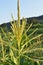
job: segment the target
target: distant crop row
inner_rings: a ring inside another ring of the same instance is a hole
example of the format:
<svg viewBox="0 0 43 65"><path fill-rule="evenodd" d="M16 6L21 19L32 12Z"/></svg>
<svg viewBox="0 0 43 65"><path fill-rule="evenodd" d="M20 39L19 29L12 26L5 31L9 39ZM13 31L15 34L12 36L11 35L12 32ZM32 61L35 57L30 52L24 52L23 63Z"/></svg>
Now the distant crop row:
<svg viewBox="0 0 43 65"><path fill-rule="evenodd" d="M43 28L43 24L37 23L38 24L34 24L33 27L34 28Z"/></svg>

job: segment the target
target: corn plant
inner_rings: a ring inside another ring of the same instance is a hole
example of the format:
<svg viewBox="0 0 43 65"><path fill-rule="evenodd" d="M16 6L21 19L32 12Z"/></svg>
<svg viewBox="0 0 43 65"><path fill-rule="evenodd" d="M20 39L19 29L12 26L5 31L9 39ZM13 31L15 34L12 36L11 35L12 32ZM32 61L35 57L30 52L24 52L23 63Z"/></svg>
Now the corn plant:
<svg viewBox="0 0 43 65"><path fill-rule="evenodd" d="M32 35L39 29L35 29L32 33L28 35L27 33L32 26L33 25L32 22L28 28L27 30L26 25L26 20L27 19L23 18L21 23L20 18L20 2L19 1L21 0L18 0L18 19L19 20L15 21L13 16L12 15L13 24L11 21L11 26L12 32L9 32L7 35L1 27L1 31L3 32L4 37L3 39L0 35L0 43L2 51L1 50L2 56L0 59L1 62L2 60L2 63L0 65L6 65L7 62L7 65L21 65L21 59L24 60L21 58L25 58L27 60L28 59L29 60L28 63L31 59L32 62L37 62L38 65L40 65L39 61L40 62L43 62L43 57L42 52L43 54L43 47L42 49L41 44L43 40L43 39L38 41L39 40L35 40L41 37L42 35L42 34L35 36L32 37ZM4 48L8 46L9 48L9 52L8 50L9 53L6 52L6 48Z"/></svg>

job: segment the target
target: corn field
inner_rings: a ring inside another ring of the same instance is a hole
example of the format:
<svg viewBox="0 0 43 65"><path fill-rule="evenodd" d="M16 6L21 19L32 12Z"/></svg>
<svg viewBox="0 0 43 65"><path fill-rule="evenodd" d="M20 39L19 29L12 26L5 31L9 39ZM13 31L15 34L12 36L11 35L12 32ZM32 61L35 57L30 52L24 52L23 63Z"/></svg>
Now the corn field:
<svg viewBox="0 0 43 65"><path fill-rule="evenodd" d="M0 32L0 65L33 65L37 64L35 65L40 65L41 62L43 62L43 46L42 48L43 43L42 45L43 39L40 39L43 34L31 36L39 29L37 27L33 32L28 35L27 33L28 33L33 24L32 22L28 27L27 29L26 26L27 23L25 18L22 19L22 23L20 20L20 0L18 0L18 5L17 3L18 9L18 18L15 22L13 15L12 17L13 23L11 21L11 28L12 32L6 33L3 29L2 27L1 29L3 36L3 38ZM27 61L27 64L26 63ZM24 63L25 64L23 64L23 63ZM36 64L34 64L34 63L35 63Z"/></svg>

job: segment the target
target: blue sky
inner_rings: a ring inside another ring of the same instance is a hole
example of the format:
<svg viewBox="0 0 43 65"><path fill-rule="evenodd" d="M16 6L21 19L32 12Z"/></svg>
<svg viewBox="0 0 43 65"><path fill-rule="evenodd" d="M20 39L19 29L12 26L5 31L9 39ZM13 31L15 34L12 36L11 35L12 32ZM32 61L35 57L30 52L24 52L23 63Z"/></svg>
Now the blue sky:
<svg viewBox="0 0 43 65"><path fill-rule="evenodd" d="M21 6L20 10L21 8L20 14L21 12L21 19L23 17L27 18L25 17L31 17L36 16L43 15L43 0L20 0L20 8ZM13 14L15 19L17 19L17 0L0 0L0 24L3 23L11 21L11 14Z"/></svg>

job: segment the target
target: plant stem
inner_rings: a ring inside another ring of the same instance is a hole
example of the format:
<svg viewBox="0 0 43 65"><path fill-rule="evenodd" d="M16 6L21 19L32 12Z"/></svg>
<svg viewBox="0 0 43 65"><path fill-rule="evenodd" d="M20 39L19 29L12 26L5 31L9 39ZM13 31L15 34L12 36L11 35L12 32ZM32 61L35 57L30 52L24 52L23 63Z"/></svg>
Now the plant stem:
<svg viewBox="0 0 43 65"><path fill-rule="evenodd" d="M4 58L4 46L2 42L2 49L3 59L3 63L5 59Z"/></svg>
<svg viewBox="0 0 43 65"><path fill-rule="evenodd" d="M18 54L19 56L18 63L20 65L20 44L18 47L19 52L18 50Z"/></svg>
<svg viewBox="0 0 43 65"><path fill-rule="evenodd" d="M37 61L37 64L40 65L39 61Z"/></svg>

